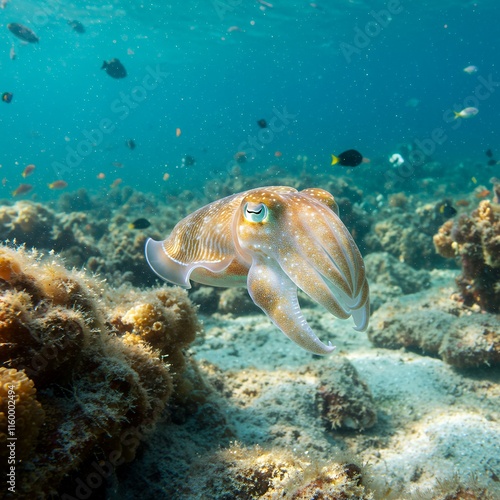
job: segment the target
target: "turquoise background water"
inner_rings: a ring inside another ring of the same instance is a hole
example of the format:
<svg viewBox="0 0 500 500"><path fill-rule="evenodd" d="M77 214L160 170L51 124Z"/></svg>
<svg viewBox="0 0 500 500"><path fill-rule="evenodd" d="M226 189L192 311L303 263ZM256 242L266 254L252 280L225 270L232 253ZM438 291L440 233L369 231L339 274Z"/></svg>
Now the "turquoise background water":
<svg viewBox="0 0 500 500"><path fill-rule="evenodd" d="M276 163L283 173L297 173L304 164L296 156L307 155L307 168L331 171L330 154L356 147L373 162L352 172L353 179L372 177L374 189L383 189L384 177L376 167L391 168L387 160L400 143L428 140L436 129L442 129L445 139L432 150L432 157L451 170L460 162L470 162L470 175L485 183L499 168L485 166L484 150L500 148L500 75L498 26L500 18L500 5L495 0L471 2L363 1L270 1L272 7L257 1L186 1L173 3L129 1L101 2L11 1L0 12L0 91L14 93L12 104L0 103L0 177L5 178L0 196L7 198L22 179L20 173L29 162L38 166L29 179L39 200L57 196L45 184L61 177L69 183L68 189L106 187L117 177L143 191L178 190L203 184L207 180L228 177L234 153L244 148L249 158L242 173L257 173ZM455 123L444 118L468 105L474 105L478 85L483 84L477 117ZM5 28L13 21L30 27L40 39L39 44L24 44ZM129 73L124 80L114 80L100 69L104 59L119 58ZM264 117L268 122L286 111L290 119L273 131L260 129L255 121ZM73 31L66 20L78 19L86 28L84 35ZM182 159L187 153L197 159L194 167L183 166ZM480 71L467 75L462 68L474 64ZM130 151L124 141L133 137L138 147ZM13 61L8 55L13 44L18 57ZM104 133L98 131L104 122L111 128ZM107 175L104 181L95 179L100 171ZM249 138L257 142L258 148L248 147ZM70 151L79 151L78 157L67 158ZM407 182L402 189L412 190L412 182ZM407 105L410 99L419 100L416 106ZM171 175L166 183L162 178L166 171ZM176 128L182 129L182 136L176 137Z"/></svg>

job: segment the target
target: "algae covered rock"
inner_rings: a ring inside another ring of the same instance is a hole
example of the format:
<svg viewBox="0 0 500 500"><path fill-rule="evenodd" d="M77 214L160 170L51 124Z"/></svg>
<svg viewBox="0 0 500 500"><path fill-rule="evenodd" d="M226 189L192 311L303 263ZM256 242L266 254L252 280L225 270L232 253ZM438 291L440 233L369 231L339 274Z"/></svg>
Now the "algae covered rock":
<svg viewBox="0 0 500 500"><path fill-rule="evenodd" d="M484 310L493 313L500 313L500 205L484 199L470 215L463 215L453 222L445 223L434 237L434 244L437 252L447 258L455 257L459 259L463 271L456 281L465 305L470 306L477 304Z"/></svg>
<svg viewBox="0 0 500 500"><path fill-rule="evenodd" d="M497 315L475 313L466 308L462 308L450 298L441 296L434 299L417 295L412 296L412 300L397 298L385 304L372 315L368 336L375 346L393 349L404 348L417 351L427 355L438 356L446 362L459 368L472 368L482 366L494 367L500 365L500 320Z"/></svg>
<svg viewBox="0 0 500 500"><path fill-rule="evenodd" d="M234 445L229 448L216 453L208 459L197 462L190 471L190 477L185 486L187 498L212 500L224 498L264 499L283 498L291 500L330 499L372 500L374 496L364 480L365 473L362 465L346 461L333 461L327 464L312 463L304 459L299 458L290 453L278 449L264 450L257 446L250 448ZM181 496L172 497L179 500Z"/></svg>
<svg viewBox="0 0 500 500"><path fill-rule="evenodd" d="M24 459L16 465L16 492L22 497L41 498L64 493L78 497L85 493L86 498L105 487L107 478L114 474L118 466L133 459L138 447L158 421L174 391L172 369L175 365L175 375L180 381L184 364L182 349L192 341L199 328L194 308L187 299L174 291L136 292L133 300L140 304L134 315L129 313L130 334L116 330L108 318L113 305L113 292L100 281L81 272L66 270L54 255L42 260L34 251L0 246L0 354L2 391L14 387L18 404L16 418L19 436L18 457ZM0 422L5 420L5 394L1 393ZM157 319L168 323L155 328ZM151 309L157 312L152 324ZM139 337L131 342L130 335Z"/></svg>
<svg viewBox="0 0 500 500"><path fill-rule="evenodd" d="M376 411L374 401L368 385L362 380L354 367L347 359L338 357L332 364L326 365L321 364L315 370L320 382L316 392L316 402L322 419L328 429L361 430L373 427L377 421Z"/></svg>

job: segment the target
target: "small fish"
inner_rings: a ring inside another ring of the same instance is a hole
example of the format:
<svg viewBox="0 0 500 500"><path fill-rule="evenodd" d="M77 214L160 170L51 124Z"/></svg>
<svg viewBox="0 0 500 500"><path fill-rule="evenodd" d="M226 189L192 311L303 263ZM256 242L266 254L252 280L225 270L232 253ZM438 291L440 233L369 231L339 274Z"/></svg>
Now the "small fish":
<svg viewBox="0 0 500 500"><path fill-rule="evenodd" d="M162 179L164 180L162 181L166 181L170 178L170 174L168 173L164 173Z"/></svg>
<svg viewBox="0 0 500 500"><path fill-rule="evenodd" d="M357 151L353 149L345 151L337 156L331 154L332 158L331 165L340 164L338 165L349 167L355 167L359 165L363 162L363 156Z"/></svg>
<svg viewBox="0 0 500 500"><path fill-rule="evenodd" d="M104 61L101 69L105 70L107 74L113 78L118 79L125 78L127 75L126 69L118 59L114 58L108 62Z"/></svg>
<svg viewBox="0 0 500 500"><path fill-rule="evenodd" d="M132 150L135 149L136 145L135 141L132 139L128 139L126 142L126 146L130 149Z"/></svg>
<svg viewBox="0 0 500 500"><path fill-rule="evenodd" d="M485 188L482 189L478 187L474 194L476 198L481 199L486 197L490 195L491 193L491 191Z"/></svg>
<svg viewBox="0 0 500 500"><path fill-rule="evenodd" d="M28 193L30 191L33 189L33 186L29 184L26 184L22 183L12 192L12 196L16 197L17 196Z"/></svg>
<svg viewBox="0 0 500 500"><path fill-rule="evenodd" d="M196 159L193 156L189 155L185 155L182 161L183 166L192 166L196 163Z"/></svg>
<svg viewBox="0 0 500 500"><path fill-rule="evenodd" d="M176 128L176 137L180 137L182 133L181 129L180 128Z"/></svg>
<svg viewBox="0 0 500 500"><path fill-rule="evenodd" d="M123 181L121 178L118 178L113 181L113 182L110 186L111 188L115 188L119 186Z"/></svg>
<svg viewBox="0 0 500 500"><path fill-rule="evenodd" d="M239 151L234 155L234 159L237 163L241 164L246 163L247 159L246 153L243 151Z"/></svg>
<svg viewBox="0 0 500 500"><path fill-rule="evenodd" d="M282 156L282 152L280 151L275 151L274 155L277 159L278 158Z"/></svg>
<svg viewBox="0 0 500 500"><path fill-rule="evenodd" d="M98 174L97 177L97 178L101 180L104 179L106 178L104 177L106 177L104 173L102 173L102 172Z"/></svg>
<svg viewBox="0 0 500 500"><path fill-rule="evenodd" d="M48 184L49 189L54 190L59 189L63 189L67 187L68 185L66 181L62 180L57 180L53 182Z"/></svg>
<svg viewBox="0 0 500 500"><path fill-rule="evenodd" d="M143 218L139 218L133 222L128 225L129 229L146 229L151 226L151 224L147 219Z"/></svg>
<svg viewBox="0 0 500 500"><path fill-rule="evenodd" d="M466 67L462 70L468 74L473 74L477 72L478 72L478 68L474 65L470 65Z"/></svg>
<svg viewBox="0 0 500 500"><path fill-rule="evenodd" d="M227 33L229 33L237 31L244 31L241 28L235 25L232 25L234 26L230 26L227 30Z"/></svg>
<svg viewBox="0 0 500 500"><path fill-rule="evenodd" d="M123 163L117 161L113 161L115 162L112 162L112 165L117 168L123 168Z"/></svg>
<svg viewBox="0 0 500 500"><path fill-rule="evenodd" d="M460 199L455 202L456 206L462 207L466 207L469 206L470 202L468 200L464 199Z"/></svg>
<svg viewBox="0 0 500 500"><path fill-rule="evenodd" d="M498 163L496 159L493 158L493 153L491 149L489 149L485 152L486 156L490 159L487 161L487 165L490 166L496 165Z"/></svg>
<svg viewBox="0 0 500 500"><path fill-rule="evenodd" d="M14 35L20 39L29 43L38 43L39 39L33 31L29 28L23 25L16 23L10 23L6 26Z"/></svg>
<svg viewBox="0 0 500 500"><path fill-rule="evenodd" d="M267 121L264 119L260 119L257 121L257 125L258 124L260 128L267 128Z"/></svg>
<svg viewBox="0 0 500 500"><path fill-rule="evenodd" d="M457 210L453 207L450 200L444 200L444 201L437 204L436 207L437 212L441 215L447 219L451 218L457 214Z"/></svg>
<svg viewBox="0 0 500 500"><path fill-rule="evenodd" d="M13 95L12 93L8 92L4 92L1 97L3 102L8 103L9 103L12 101Z"/></svg>
<svg viewBox="0 0 500 500"><path fill-rule="evenodd" d="M478 114L479 110L477 108L473 107L469 107L465 108L459 112L454 111L455 117L455 119L462 118L467 119L465 118L470 118Z"/></svg>
<svg viewBox="0 0 500 500"><path fill-rule="evenodd" d="M85 28L82 23L76 20L69 21L69 19L67 22L70 27L76 32L81 34L85 33Z"/></svg>
<svg viewBox="0 0 500 500"><path fill-rule="evenodd" d="M15 47L13 43L12 45L9 54L9 56L11 60L15 60L17 56L16 52L15 51Z"/></svg>
<svg viewBox="0 0 500 500"><path fill-rule="evenodd" d="M27 165L22 173L22 177L25 178L30 175L32 174L35 169L35 165L34 164L31 164Z"/></svg>

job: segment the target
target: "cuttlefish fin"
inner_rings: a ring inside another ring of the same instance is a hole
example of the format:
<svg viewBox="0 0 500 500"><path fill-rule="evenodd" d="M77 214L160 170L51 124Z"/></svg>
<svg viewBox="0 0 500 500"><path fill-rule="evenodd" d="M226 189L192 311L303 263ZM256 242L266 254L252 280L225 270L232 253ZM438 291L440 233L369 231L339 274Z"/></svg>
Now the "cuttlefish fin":
<svg viewBox="0 0 500 500"><path fill-rule="evenodd" d="M150 238L146 241L145 250L146 260L154 272L161 278L170 283L186 288L192 288L189 279L193 270L200 267L208 270L214 273L219 273L228 267L233 259L232 255L219 260L209 261L204 261L200 260L189 262L182 262L175 259L170 256L165 249L164 245L164 241L156 241Z"/></svg>
<svg viewBox="0 0 500 500"><path fill-rule="evenodd" d="M259 306L278 328L289 338L305 350L317 354L324 355L333 351L336 347L324 344L315 334L305 319L301 311L297 296L297 287L283 271L277 262L269 257L261 260L254 259L253 263L248 273L248 280L247 285L249 293L255 304Z"/></svg>

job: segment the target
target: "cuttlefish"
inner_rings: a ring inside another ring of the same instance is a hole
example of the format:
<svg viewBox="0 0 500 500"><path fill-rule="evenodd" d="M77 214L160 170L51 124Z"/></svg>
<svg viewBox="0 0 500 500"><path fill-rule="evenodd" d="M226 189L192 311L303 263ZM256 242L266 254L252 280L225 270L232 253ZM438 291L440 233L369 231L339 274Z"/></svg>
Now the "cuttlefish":
<svg viewBox="0 0 500 500"><path fill-rule="evenodd" d="M333 196L324 190L315 187L299 191L291 187L276 186L259 188L232 195L206 205L180 221L164 241L147 240L145 250L147 261L155 273L167 282L190 289L190 280L206 285L227 287L246 286L252 299L282 332L301 347L315 354L328 354L334 349L330 342L327 346L315 334L303 316L298 302L297 287L334 315L342 319L353 318L356 330L365 331L369 318L369 291L362 257L351 235L338 216L338 208Z"/></svg>

